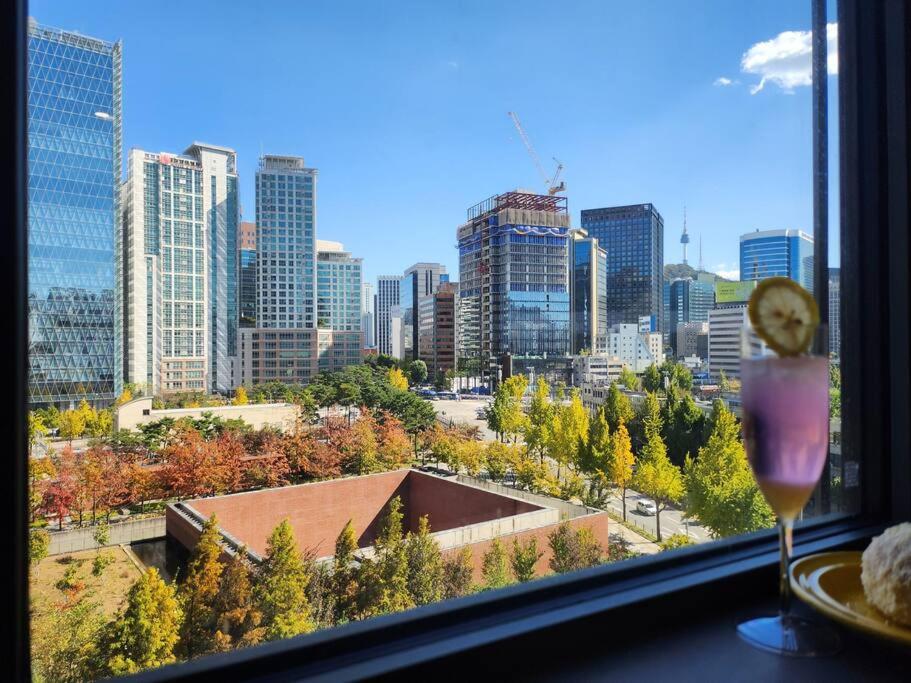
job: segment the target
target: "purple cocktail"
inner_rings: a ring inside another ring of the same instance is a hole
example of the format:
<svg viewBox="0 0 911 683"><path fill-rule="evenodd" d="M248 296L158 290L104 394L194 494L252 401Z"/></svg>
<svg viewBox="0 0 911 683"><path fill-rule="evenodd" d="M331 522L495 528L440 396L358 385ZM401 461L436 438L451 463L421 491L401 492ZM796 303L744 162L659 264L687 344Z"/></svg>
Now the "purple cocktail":
<svg viewBox="0 0 911 683"><path fill-rule="evenodd" d="M804 507L821 475L828 451L828 395L829 367L827 358L810 356L782 357L760 357L741 359L743 428L746 452L758 485L772 508L782 520L793 521Z"/></svg>

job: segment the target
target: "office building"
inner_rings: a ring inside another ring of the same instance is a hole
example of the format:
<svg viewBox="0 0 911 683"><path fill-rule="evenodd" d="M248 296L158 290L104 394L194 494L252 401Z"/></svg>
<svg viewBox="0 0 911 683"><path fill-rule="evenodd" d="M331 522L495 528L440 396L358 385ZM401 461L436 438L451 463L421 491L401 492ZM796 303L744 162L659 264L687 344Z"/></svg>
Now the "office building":
<svg viewBox="0 0 911 683"><path fill-rule="evenodd" d="M694 356L704 360L708 358L708 346L709 324L705 322L681 322L677 324L675 332L676 345L675 350L675 358L680 359Z"/></svg>
<svg viewBox="0 0 911 683"><path fill-rule="evenodd" d="M829 352L835 355L836 358L840 358L840 344L841 340L840 321L840 315L841 311L840 304L840 268L829 268L828 287L828 306L829 348Z"/></svg>
<svg viewBox="0 0 911 683"><path fill-rule="evenodd" d="M583 387L587 385L603 386L619 380L620 375L623 368L623 364L620 358L605 353L588 355L578 355L573 357L573 385L577 387Z"/></svg>
<svg viewBox="0 0 911 683"><path fill-rule="evenodd" d="M28 400L32 406L74 407L83 399L98 407L111 404L122 390L122 301L118 281L121 269L118 194L121 159L121 45L40 25L30 19L28 27L28 141L28 331L29 335Z"/></svg>
<svg viewBox="0 0 911 683"><path fill-rule="evenodd" d="M238 305L237 294L238 183L235 152L229 148L194 142L183 154L153 153L138 149L131 150L122 190L124 255L123 260L125 378L154 394L170 394L182 392L229 392L233 386L233 358L236 354Z"/></svg>
<svg viewBox="0 0 911 683"><path fill-rule="evenodd" d="M740 236L740 272L742 281L756 281L775 276L784 276L793 279L809 291L813 291L814 252L812 236L795 229L769 230L748 233Z"/></svg>
<svg viewBox="0 0 911 683"><path fill-rule="evenodd" d="M570 234L570 273L571 331L572 353L577 355L583 351L595 353L605 350L606 345L608 308L607 301L607 256L605 250L600 247L597 239L591 237L583 230L573 230Z"/></svg>
<svg viewBox="0 0 911 683"><path fill-rule="evenodd" d="M376 326L376 343L379 354L400 356L393 352L393 339L399 339L401 334L400 329L393 334L391 313L392 307L399 307L399 295L402 276L378 276L375 312ZM401 343L396 341L396 347Z"/></svg>
<svg viewBox="0 0 911 683"><path fill-rule="evenodd" d="M635 324L640 316L651 315L657 320L659 329L664 329L663 282L663 219L652 203L635 205L582 210L581 225L607 253L607 294L608 326L624 323Z"/></svg>
<svg viewBox="0 0 911 683"><path fill-rule="evenodd" d="M320 370L332 370L360 363L363 349L363 335L361 327L362 259L353 257L346 251L341 243L317 239L317 320L320 333L318 337L318 362Z"/></svg>
<svg viewBox="0 0 911 683"><path fill-rule="evenodd" d="M431 379L455 368L456 364L456 313L458 309L458 283L443 281L432 296L421 298L418 309L419 325L418 342L419 358L425 362Z"/></svg>
<svg viewBox="0 0 911 683"><path fill-rule="evenodd" d="M676 357L689 354L681 354L676 337L678 326L682 323L699 323L708 321L708 313L715 305L714 276L700 274L699 279L683 278L672 281L669 286L669 307L666 311L670 335L670 344Z"/></svg>
<svg viewBox="0 0 911 683"><path fill-rule="evenodd" d="M365 349L372 349L376 347L375 311L376 301L376 296L374 292L374 287L372 283L364 282L362 286L361 308L362 328L364 335L364 345Z"/></svg>
<svg viewBox="0 0 911 683"><path fill-rule="evenodd" d="M660 365L664 360L662 337L661 332L640 332L639 326L635 324L618 324L610 327L607 336L607 356L618 358L622 366L629 367L634 373L642 373L652 364Z"/></svg>
<svg viewBox="0 0 911 683"><path fill-rule="evenodd" d="M239 303L239 327L256 327L256 224L252 222L241 222L238 237L238 245L239 291L238 295Z"/></svg>
<svg viewBox="0 0 911 683"><path fill-rule="evenodd" d="M458 333L460 358L506 376L502 369L504 355L526 358L568 357L570 348L568 260L569 256L569 217L565 197L532 194L516 191L491 197L468 210L467 222L457 229L460 264L460 325ZM502 367L498 370L489 366L491 360Z"/></svg>
<svg viewBox="0 0 911 683"><path fill-rule="evenodd" d="M402 360L412 360L420 357L419 338L419 307L422 300L433 295L437 290L441 281L447 279L445 266L438 263L417 263L406 269L400 284L399 302L402 318Z"/></svg>
<svg viewBox="0 0 911 683"><path fill-rule="evenodd" d="M728 379L740 379L740 362L742 351L742 336L744 328L748 323L747 303L732 303L714 308L709 314L708 359L710 377L714 380L718 380L722 370Z"/></svg>

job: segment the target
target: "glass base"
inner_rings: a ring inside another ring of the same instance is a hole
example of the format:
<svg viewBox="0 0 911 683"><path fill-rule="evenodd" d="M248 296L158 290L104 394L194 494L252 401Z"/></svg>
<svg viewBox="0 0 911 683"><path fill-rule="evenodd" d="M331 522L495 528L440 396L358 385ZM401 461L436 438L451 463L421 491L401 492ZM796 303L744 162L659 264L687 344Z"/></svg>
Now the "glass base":
<svg viewBox="0 0 911 683"><path fill-rule="evenodd" d="M785 617L780 616L754 619L740 624L737 629L738 634L748 643L760 649L785 656L804 657L830 656L836 654L841 648L841 640L837 632L828 626L812 622L792 615Z"/></svg>

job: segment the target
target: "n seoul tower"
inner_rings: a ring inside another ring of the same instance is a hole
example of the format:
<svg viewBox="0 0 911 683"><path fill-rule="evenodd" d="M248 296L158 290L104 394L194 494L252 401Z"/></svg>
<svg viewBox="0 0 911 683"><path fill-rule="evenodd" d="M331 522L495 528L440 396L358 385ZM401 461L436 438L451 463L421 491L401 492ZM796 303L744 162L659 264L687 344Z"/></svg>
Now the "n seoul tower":
<svg viewBox="0 0 911 683"><path fill-rule="evenodd" d="M686 217L686 207L684 207L683 233L681 234L680 242L683 246L683 264L686 265L687 263L687 246L690 241L689 235L687 234Z"/></svg>

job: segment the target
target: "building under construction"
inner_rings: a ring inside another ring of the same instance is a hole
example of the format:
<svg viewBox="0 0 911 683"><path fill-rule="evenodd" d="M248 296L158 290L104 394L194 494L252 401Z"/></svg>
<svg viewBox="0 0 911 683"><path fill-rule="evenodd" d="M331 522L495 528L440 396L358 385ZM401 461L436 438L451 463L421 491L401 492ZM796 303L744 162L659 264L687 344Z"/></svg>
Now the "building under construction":
<svg viewBox="0 0 911 683"><path fill-rule="evenodd" d="M468 209L467 222L457 229L460 264L459 321L459 354L461 366L478 368L485 375L492 366L500 365L500 375L511 375L511 365L520 359L528 359L522 367L537 359L566 359L570 352L570 298L568 276L569 230L570 220L565 197L514 191L492 197Z"/></svg>

